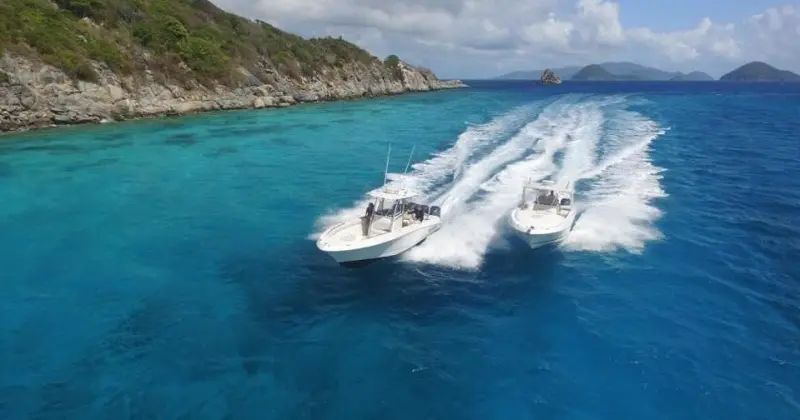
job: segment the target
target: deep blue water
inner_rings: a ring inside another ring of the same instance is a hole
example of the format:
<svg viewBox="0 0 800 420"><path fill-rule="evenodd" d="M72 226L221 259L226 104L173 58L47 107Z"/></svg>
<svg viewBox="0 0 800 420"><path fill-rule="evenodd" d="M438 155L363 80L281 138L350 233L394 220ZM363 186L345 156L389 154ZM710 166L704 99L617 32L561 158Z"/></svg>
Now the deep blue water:
<svg viewBox="0 0 800 420"><path fill-rule="evenodd" d="M800 419L800 86L709 83L568 83L548 90L520 82L473 82L471 89L273 110L233 112L45 131L0 137L0 418L509 419ZM313 238L324 226L361 209L363 192L380 184L387 143L393 144L392 169L401 171L412 145L417 145L411 181L446 210L443 230L403 257L354 270L341 268L314 247ZM569 241L559 248L532 252L510 238L503 222L526 178L576 179L581 213Z"/></svg>

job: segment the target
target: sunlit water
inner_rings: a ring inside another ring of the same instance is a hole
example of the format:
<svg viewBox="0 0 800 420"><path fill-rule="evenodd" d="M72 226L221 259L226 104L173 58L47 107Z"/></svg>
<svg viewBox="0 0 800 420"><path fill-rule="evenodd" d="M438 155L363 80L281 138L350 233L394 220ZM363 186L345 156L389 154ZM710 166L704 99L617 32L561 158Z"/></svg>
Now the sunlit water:
<svg viewBox="0 0 800 420"><path fill-rule="evenodd" d="M800 86L713 83L569 83L547 90L525 82L474 82L472 89L272 110L233 112L45 131L0 137L0 418L265 418L410 419L647 418L792 419L800 416ZM443 208L443 229L403 257L346 270L316 249L313 240L325 227L364 210L364 192L381 184L387 144L392 143L391 171L402 172L413 145L415 163L403 180ZM570 238L558 248L530 251L510 235L504 224L525 180L548 178L575 181L580 214Z"/></svg>

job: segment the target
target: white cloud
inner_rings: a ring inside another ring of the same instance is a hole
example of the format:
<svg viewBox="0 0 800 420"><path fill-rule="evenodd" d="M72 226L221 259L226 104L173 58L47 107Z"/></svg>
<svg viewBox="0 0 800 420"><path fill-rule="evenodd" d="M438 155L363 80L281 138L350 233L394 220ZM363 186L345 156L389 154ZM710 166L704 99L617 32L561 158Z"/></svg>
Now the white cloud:
<svg viewBox="0 0 800 420"><path fill-rule="evenodd" d="M629 60L684 71L702 69L718 74L751 59L763 60L789 69L800 70L800 11L794 6L775 7L739 22L722 24L706 17L682 30L658 31L645 27L623 27L620 18L620 5L614 0L538 0L215 0L225 9L273 23L280 27L306 35L342 35L380 56L395 52L410 61L432 67L446 76L491 76L499 71L571 64L584 64L609 60Z"/></svg>
<svg viewBox="0 0 800 420"><path fill-rule="evenodd" d="M535 22L522 28L521 33L522 40L528 45L558 50L565 51L570 49L570 44L574 29L573 23L556 19L555 13L551 13L546 20L539 22Z"/></svg>
<svg viewBox="0 0 800 420"><path fill-rule="evenodd" d="M702 56L716 56L729 59L738 58L741 52L738 44L734 36L734 25L717 25L708 18L703 18L696 27L688 30L662 33L656 33L647 28L636 28L628 31L631 42L634 46L640 46L644 48L654 48L656 53L661 53L675 63L680 63L694 60Z"/></svg>
<svg viewBox="0 0 800 420"><path fill-rule="evenodd" d="M619 8L618 4L610 1L596 0L578 0L578 12L576 18L578 24L579 32L584 42L590 44L607 45L611 46L620 44L624 42L625 36L622 26L619 19Z"/></svg>
<svg viewBox="0 0 800 420"><path fill-rule="evenodd" d="M742 27L742 36L748 52L756 59L767 61L775 65L789 68L796 71L800 69L800 31L800 10L792 5L774 8L770 8L759 14L753 15Z"/></svg>

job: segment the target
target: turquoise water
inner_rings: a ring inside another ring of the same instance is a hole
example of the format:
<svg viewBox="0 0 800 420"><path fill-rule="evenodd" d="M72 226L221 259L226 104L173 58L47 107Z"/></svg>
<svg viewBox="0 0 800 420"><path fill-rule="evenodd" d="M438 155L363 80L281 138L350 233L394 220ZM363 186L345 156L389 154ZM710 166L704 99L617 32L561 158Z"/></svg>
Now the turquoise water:
<svg viewBox="0 0 800 420"><path fill-rule="evenodd" d="M517 82L474 82L472 89L260 111L246 111L43 131L0 138L0 418L383 418L790 419L800 417L800 226L800 86L708 83L568 83L549 90ZM393 144L392 170L401 171L413 145L417 147L410 182L445 210L442 230L405 256L358 269L341 268L314 247L314 238L323 228L363 209L363 192L380 185L387 143ZM570 239L559 248L530 252L508 234L503 217L514 204L524 179L546 177L576 179L580 214Z"/></svg>

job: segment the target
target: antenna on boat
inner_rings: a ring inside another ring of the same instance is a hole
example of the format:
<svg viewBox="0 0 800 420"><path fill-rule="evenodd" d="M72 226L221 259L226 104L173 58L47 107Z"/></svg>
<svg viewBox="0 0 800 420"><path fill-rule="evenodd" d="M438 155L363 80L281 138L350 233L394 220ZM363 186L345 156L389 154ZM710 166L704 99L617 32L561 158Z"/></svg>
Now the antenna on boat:
<svg viewBox="0 0 800 420"><path fill-rule="evenodd" d="M388 170L391 152L391 142L388 146L387 156L386 160L384 176L384 180L383 184L385 188L387 182Z"/></svg>
<svg viewBox="0 0 800 420"><path fill-rule="evenodd" d="M407 164L405 168L404 174L407 174L408 170L409 170L412 159L415 149L415 145L413 145L411 150Z"/></svg>

